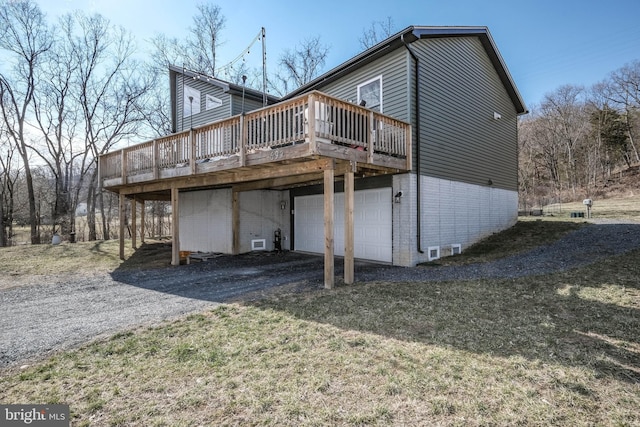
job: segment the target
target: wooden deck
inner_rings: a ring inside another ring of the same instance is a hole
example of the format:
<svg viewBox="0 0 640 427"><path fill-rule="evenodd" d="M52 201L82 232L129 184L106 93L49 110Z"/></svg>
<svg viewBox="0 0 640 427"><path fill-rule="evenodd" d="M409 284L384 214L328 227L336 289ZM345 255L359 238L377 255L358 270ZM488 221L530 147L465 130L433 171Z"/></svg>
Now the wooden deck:
<svg viewBox="0 0 640 427"><path fill-rule="evenodd" d="M353 169L360 176L395 173L409 170L411 165L411 129L409 124L318 92L313 92L285 102L190 130L156 139L102 155L99 159L100 178L103 188L114 192L145 199L168 199L171 186L183 188L223 186L262 180L278 180L263 183L270 187L283 187L319 179L322 171L333 164L339 176L340 170Z"/></svg>
<svg viewBox="0 0 640 427"><path fill-rule="evenodd" d="M99 176L102 187L119 194L120 236L120 257L124 259L125 198L131 199L132 245L136 247L136 222L137 203L143 203L140 236L144 236L144 200L170 200L172 205L172 264L178 265L180 249L179 226L179 192L187 189L232 187L232 215L233 253L239 253L239 192L261 189L283 189L320 182L324 186L325 272L325 286L330 289L334 283L334 181L344 179L345 205L345 234L344 279L346 283L354 283L354 231L353 222L354 200L354 179L360 177L404 172L411 170L411 128L410 124L319 92L313 92L281 103L183 132L174 134L105 154L99 157Z"/></svg>

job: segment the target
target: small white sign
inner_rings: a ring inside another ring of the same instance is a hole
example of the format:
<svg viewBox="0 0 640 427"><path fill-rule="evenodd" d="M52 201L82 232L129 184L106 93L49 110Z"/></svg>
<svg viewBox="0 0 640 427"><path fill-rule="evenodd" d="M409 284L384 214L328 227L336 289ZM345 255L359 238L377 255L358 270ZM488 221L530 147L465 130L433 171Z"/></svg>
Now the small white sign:
<svg viewBox="0 0 640 427"><path fill-rule="evenodd" d="M207 94L206 97L206 110L208 110L216 108L221 106L223 102L218 98Z"/></svg>

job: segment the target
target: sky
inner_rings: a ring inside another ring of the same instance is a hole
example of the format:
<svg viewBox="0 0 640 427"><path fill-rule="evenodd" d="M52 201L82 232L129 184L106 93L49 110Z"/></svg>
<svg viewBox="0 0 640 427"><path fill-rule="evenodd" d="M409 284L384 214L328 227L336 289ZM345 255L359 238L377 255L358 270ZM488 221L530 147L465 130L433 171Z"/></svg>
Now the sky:
<svg viewBox="0 0 640 427"><path fill-rule="evenodd" d="M261 0L36 0L51 22L64 13L79 10L89 13L100 13L114 24L121 25L135 36L140 50L150 49L148 40L158 33L180 38L185 35L197 10L197 4L206 2L218 5L226 19L226 25L222 32L223 44L217 54L219 64L230 62L245 50L264 26L266 31L267 71L276 69L279 56L287 49L292 49L303 40L317 36L330 50L325 67L328 71L361 52L360 39L365 29L376 21L385 21L390 17L397 32L409 26L487 26L529 110L540 103L545 95L566 84L589 86L605 79L610 73L635 60L640 60L640 0L510 0L402 0L325 0L321 1ZM257 43L246 57L247 65L260 65L262 47Z"/></svg>

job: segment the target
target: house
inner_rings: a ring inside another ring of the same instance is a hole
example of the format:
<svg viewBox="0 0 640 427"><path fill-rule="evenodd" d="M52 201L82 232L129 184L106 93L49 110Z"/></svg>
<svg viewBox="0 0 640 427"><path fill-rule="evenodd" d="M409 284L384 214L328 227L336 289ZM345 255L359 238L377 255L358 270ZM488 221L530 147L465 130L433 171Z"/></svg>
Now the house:
<svg viewBox="0 0 640 427"><path fill-rule="evenodd" d="M487 27L435 27L411 26L276 101L259 93L178 68L171 67L173 117L175 134L100 157L102 186L120 194L120 200L171 199L174 209L174 264L179 250L234 253L275 248L274 232L280 232L282 249L325 253L325 285L332 286L334 255L344 256L346 283L352 282L354 257L406 266L458 253L485 236L513 225L517 219L518 193L517 116L528 112Z"/></svg>

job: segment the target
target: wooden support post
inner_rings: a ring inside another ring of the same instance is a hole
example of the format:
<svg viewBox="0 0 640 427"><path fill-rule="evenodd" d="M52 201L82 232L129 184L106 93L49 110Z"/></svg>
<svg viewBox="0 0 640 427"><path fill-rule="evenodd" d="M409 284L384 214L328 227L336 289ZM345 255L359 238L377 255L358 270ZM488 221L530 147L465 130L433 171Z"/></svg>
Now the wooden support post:
<svg viewBox="0 0 640 427"><path fill-rule="evenodd" d="M195 133L194 129L190 129L189 136L190 153L189 157L190 171L192 175L196 173L196 140Z"/></svg>
<svg viewBox="0 0 640 427"><path fill-rule="evenodd" d="M325 266L324 279L324 285L326 289L332 289L335 281L334 266L334 165L329 168L324 170L324 221L325 243L325 253L324 262Z"/></svg>
<svg viewBox="0 0 640 427"><path fill-rule="evenodd" d="M121 174L122 184L126 184L127 182L127 155L125 149L121 149Z"/></svg>
<svg viewBox="0 0 640 427"><path fill-rule="evenodd" d="M140 203L141 205L140 226L140 240L142 245L144 245L145 241L145 201L143 198Z"/></svg>
<svg viewBox="0 0 640 427"><path fill-rule="evenodd" d="M152 164L153 174L153 179L156 180L159 178L159 155L158 144L157 140L153 140L152 148L153 152Z"/></svg>
<svg viewBox="0 0 640 427"><path fill-rule="evenodd" d="M374 124L375 116L372 110L369 114L369 131L367 137L367 161L369 164L373 164L373 157L376 139L376 130Z"/></svg>
<svg viewBox="0 0 640 427"><path fill-rule="evenodd" d="M244 167L246 164L246 146L248 142L247 127L244 112L240 117L240 135L238 143L239 145L239 159L240 167Z"/></svg>
<svg viewBox="0 0 640 427"><path fill-rule="evenodd" d="M137 202L135 198L134 197L131 201L131 229L132 247L133 249L137 249Z"/></svg>
<svg viewBox="0 0 640 427"><path fill-rule="evenodd" d="M344 176L344 234L345 249L344 254L344 280L345 284L353 284L354 280L354 172L350 169Z"/></svg>
<svg viewBox="0 0 640 427"><path fill-rule="evenodd" d="M308 98L307 119L306 117L309 142L309 152L312 154L317 154L316 129L316 107L315 103L316 98L313 94L309 94Z"/></svg>
<svg viewBox="0 0 640 427"><path fill-rule="evenodd" d="M234 256L240 253L240 217L239 196L239 192L232 189L232 252Z"/></svg>
<svg viewBox="0 0 640 427"><path fill-rule="evenodd" d="M119 258L124 261L125 257L124 244L126 224L125 223L125 196L121 191L119 194L119 254Z"/></svg>
<svg viewBox="0 0 640 427"><path fill-rule="evenodd" d="M172 258L171 265L180 265L180 259L179 254L180 250L179 227L179 192L178 187L174 185L171 189L171 196L172 218Z"/></svg>
<svg viewBox="0 0 640 427"><path fill-rule="evenodd" d="M411 125L407 124L405 128L405 135L406 139L405 142L406 166L406 170L412 170L413 163L412 165L413 142L412 129Z"/></svg>

